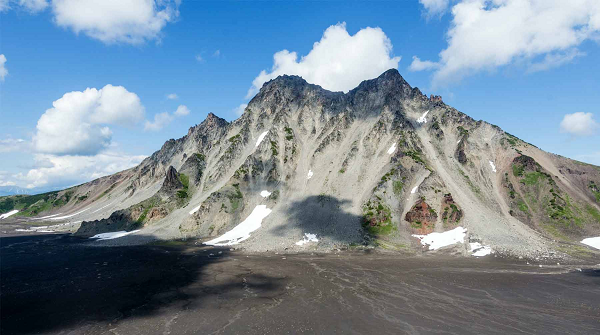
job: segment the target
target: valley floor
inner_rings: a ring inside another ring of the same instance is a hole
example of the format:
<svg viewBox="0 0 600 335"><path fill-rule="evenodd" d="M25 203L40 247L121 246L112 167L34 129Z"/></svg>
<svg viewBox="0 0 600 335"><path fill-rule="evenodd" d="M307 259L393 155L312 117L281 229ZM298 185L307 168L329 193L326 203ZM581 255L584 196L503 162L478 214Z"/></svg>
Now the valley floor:
<svg viewBox="0 0 600 335"><path fill-rule="evenodd" d="M600 272L599 268L558 265L531 266L525 262L488 259L470 259L441 256L408 257L361 251L313 255L246 254L196 245L194 241L125 247L89 247L84 240L66 235L0 237L1 252L0 329L1 334L197 334L368 333L420 333L491 334L495 333L588 334L600 332Z"/></svg>

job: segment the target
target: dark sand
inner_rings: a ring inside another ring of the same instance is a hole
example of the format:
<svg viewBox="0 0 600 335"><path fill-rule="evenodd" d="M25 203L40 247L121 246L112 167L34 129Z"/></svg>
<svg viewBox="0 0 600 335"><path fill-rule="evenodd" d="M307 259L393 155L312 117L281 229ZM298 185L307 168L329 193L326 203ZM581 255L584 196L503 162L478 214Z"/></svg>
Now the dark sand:
<svg viewBox="0 0 600 335"><path fill-rule="evenodd" d="M319 255L253 255L199 247L192 243L168 246L86 247L80 239L63 235L5 237L0 239L1 249L0 334L17 334L288 334L307 333L330 334L399 334L403 333L506 334L522 333L547 334L600 334L600 270L577 271L565 266L540 268L520 262L499 261L491 257L484 259L469 259L446 257L409 257L360 252Z"/></svg>

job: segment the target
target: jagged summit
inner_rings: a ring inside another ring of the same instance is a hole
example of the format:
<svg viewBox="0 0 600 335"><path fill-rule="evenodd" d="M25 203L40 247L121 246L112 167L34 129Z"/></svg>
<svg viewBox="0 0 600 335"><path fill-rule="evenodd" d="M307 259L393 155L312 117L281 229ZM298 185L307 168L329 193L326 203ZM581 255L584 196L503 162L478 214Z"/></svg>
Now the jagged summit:
<svg viewBox="0 0 600 335"><path fill-rule="evenodd" d="M471 243L477 243L497 253L531 257L557 255L585 237L600 235L600 168L546 153L485 122L476 121L446 104L437 96L428 97L409 85L395 68L364 82L347 93L328 91L297 76L281 76L266 83L248 105L243 115L230 123L210 113L204 121L190 129L185 137L165 142L164 146L135 168L70 189L67 204L38 214L75 213L74 220L85 221L78 233L85 236L110 230L143 230L109 243L130 243L136 237L167 239L193 236L218 241L255 251L272 250L321 250L373 243L416 252L427 250L414 235L451 232L465 233L462 242L447 248L469 256ZM234 238L224 234L247 219L259 219L248 234ZM159 191L166 182L171 192ZM303 242L306 233L317 238Z"/></svg>

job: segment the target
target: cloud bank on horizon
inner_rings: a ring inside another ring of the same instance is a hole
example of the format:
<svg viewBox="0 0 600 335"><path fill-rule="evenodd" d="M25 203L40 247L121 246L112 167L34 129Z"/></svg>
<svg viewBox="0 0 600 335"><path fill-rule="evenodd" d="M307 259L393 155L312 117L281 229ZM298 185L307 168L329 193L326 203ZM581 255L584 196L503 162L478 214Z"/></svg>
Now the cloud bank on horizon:
<svg viewBox="0 0 600 335"><path fill-rule="evenodd" d="M592 40L600 43L600 1L594 0L459 0L451 8L452 20L447 34L447 47L439 53L439 61L422 60L415 55L408 70L415 71L434 70L432 80L433 86L446 85L482 71L492 71L499 67L511 64L526 64L528 72L542 71L568 63L584 55L578 48L584 41ZM450 1L432 0L419 0L430 16L441 15L446 11Z"/></svg>
<svg viewBox="0 0 600 335"><path fill-rule="evenodd" d="M250 98L258 92L264 83L284 74L300 76L310 83L319 85L328 90L346 92L356 87L363 80L374 78L390 68L397 68L401 57L392 55L393 45L382 29L368 27L360 30L354 35L350 35L347 30L345 22L333 25L326 29L320 41L314 43L312 49L309 53L298 60L298 54L284 49L274 54L273 59L274 63L270 71L263 70L253 81L252 85L245 98Z"/></svg>

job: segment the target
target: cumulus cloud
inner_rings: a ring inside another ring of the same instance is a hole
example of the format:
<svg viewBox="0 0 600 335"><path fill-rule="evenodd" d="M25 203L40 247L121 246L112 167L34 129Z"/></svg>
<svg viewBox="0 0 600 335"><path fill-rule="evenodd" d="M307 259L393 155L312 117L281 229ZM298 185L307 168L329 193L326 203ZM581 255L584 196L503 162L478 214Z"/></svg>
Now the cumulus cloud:
<svg viewBox="0 0 600 335"><path fill-rule="evenodd" d="M195 57L196 61L201 62L203 61L203 57L199 54L198 53Z"/></svg>
<svg viewBox="0 0 600 335"><path fill-rule="evenodd" d="M33 137L33 144L36 151L43 153L61 155L92 155L96 154L110 145L113 133L107 125L133 125L144 118L144 109L138 96L121 86L107 85L101 89L89 88L82 92L78 91L67 93L61 98L53 102L53 108L48 109L38 120L36 133Z"/></svg>
<svg viewBox="0 0 600 335"><path fill-rule="evenodd" d="M439 53L439 66L434 73L433 80L434 85L447 83L481 71L492 70L502 66L517 63L529 64L531 71L538 71L568 63L581 54L577 48L586 40L600 41L600 0L586 0L567 1L559 0L461 0L452 7L453 20L447 34L448 47Z"/></svg>
<svg viewBox="0 0 600 335"><path fill-rule="evenodd" d="M73 185L118 172L135 166L141 162L147 156L139 155L128 155L117 152L107 152L109 151L92 156L84 156L70 155L60 156L48 154L37 154L33 157L37 166L25 173L20 173L13 176L13 181L28 188L33 188L45 186L58 186Z"/></svg>
<svg viewBox="0 0 600 335"><path fill-rule="evenodd" d="M347 91L357 86L361 81L379 76L383 72L391 68L397 68L401 57L392 57L392 43L381 29L368 27L360 30L355 35L351 35L347 32L345 22L329 27L324 33L320 41L314 43L311 51L305 56L298 58L297 53L283 50L274 54L274 63L272 69L268 72L264 70L255 78L247 95L248 99L258 92L264 83L282 74L299 75L309 82L321 86L326 89L334 91Z"/></svg>
<svg viewBox="0 0 600 335"><path fill-rule="evenodd" d="M154 115L154 121L150 122L152 121L146 120L145 123L144 130L155 131L156 131L160 130L166 126L173 120L173 116L171 115L167 112L162 112L164 113L159 113Z"/></svg>
<svg viewBox="0 0 600 335"><path fill-rule="evenodd" d="M149 131L158 131L162 129L172 122L175 117L180 117L188 115L191 111L184 105L180 105L175 112L171 114L167 112L159 113L154 115L154 120L152 121L146 120L144 126L144 130Z"/></svg>
<svg viewBox="0 0 600 335"><path fill-rule="evenodd" d="M431 61L421 61L417 56L413 56L413 60L409 68L410 71L418 71L429 70L437 68L440 66L439 64Z"/></svg>
<svg viewBox="0 0 600 335"><path fill-rule="evenodd" d="M169 94L167 95L167 99L171 100L175 100L178 99L178 95L174 93Z"/></svg>
<svg viewBox="0 0 600 335"><path fill-rule="evenodd" d="M77 33L83 33L88 36L108 44L113 43L119 43L140 44L150 40L160 40L160 33L167 23L172 22L180 15L178 9L181 0L58 0L52 0L52 9L54 16L54 22L59 26L70 29Z"/></svg>
<svg viewBox="0 0 600 335"><path fill-rule="evenodd" d="M240 116L244 113L245 110L248 105L249 104L240 104L239 106L233 109L234 114L239 117Z"/></svg>
<svg viewBox="0 0 600 335"><path fill-rule="evenodd" d="M568 133L575 136L589 136L595 134L596 130L598 129L599 125L594 119L594 115L591 113L577 112L572 114L566 114L560 124L560 131L563 133Z"/></svg>
<svg viewBox="0 0 600 335"><path fill-rule="evenodd" d="M5 64L7 60L4 54L0 54L0 81L4 81L5 77L8 75L8 71L5 65Z"/></svg>
<svg viewBox="0 0 600 335"><path fill-rule="evenodd" d="M426 10L428 18L429 17L439 16L443 14L446 10L448 6L449 2L449 0L419 0L419 1L423 6Z"/></svg>
<svg viewBox="0 0 600 335"><path fill-rule="evenodd" d="M48 6L49 5L47 0L19 0L19 4L26 9L33 13L36 13L45 10Z"/></svg>
<svg viewBox="0 0 600 335"><path fill-rule="evenodd" d="M4 12L10 9L9 2L9 0L0 0L0 12Z"/></svg>
<svg viewBox="0 0 600 335"><path fill-rule="evenodd" d="M13 152L20 151L24 151L28 150L29 144L26 140L22 139L15 139L10 138L6 139L0 140L0 153Z"/></svg>
<svg viewBox="0 0 600 335"><path fill-rule="evenodd" d="M175 116L185 116L189 115L190 111L187 106L184 105L180 105L174 113Z"/></svg>

